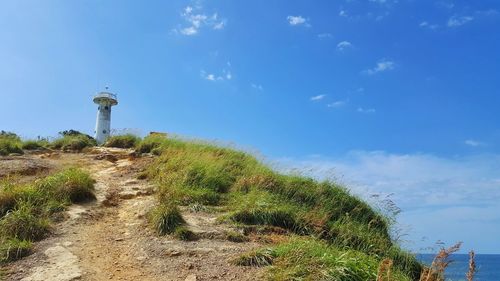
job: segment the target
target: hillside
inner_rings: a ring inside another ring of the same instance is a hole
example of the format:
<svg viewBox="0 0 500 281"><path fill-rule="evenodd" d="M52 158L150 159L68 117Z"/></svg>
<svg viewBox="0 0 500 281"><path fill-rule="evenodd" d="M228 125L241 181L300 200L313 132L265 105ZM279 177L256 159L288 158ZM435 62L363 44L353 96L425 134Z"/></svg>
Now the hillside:
<svg viewBox="0 0 500 281"><path fill-rule="evenodd" d="M411 254L401 249L390 238L390 220L360 199L350 194L344 187L332 182L322 182L296 175L284 175L274 171L246 153L203 142L186 141L154 134L142 140L132 136L114 137L106 145L120 148L96 147L83 136L66 136L55 142L29 146L10 135L4 150L16 150L15 155L2 157L0 163L3 171L0 192L1 226L16 224L30 217L30 222L12 231L0 231L0 259L3 264L3 275L6 280L303 280L376 280L384 275L384 280L418 280L423 268ZM41 167L24 172L21 167L31 166ZM27 152L23 157L17 147ZM26 151L33 146L36 153ZM64 153L59 150L71 151L79 153Z"/></svg>

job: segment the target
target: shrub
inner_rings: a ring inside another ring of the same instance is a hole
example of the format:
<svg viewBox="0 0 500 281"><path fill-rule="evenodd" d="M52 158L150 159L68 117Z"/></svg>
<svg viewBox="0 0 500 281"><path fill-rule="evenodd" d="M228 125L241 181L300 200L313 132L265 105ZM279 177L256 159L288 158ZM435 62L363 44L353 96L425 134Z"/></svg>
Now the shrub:
<svg viewBox="0 0 500 281"><path fill-rule="evenodd" d="M141 139L139 137L132 134L128 134L124 135L119 135L110 137L106 142L104 146L108 147L125 148L133 148L137 146Z"/></svg>
<svg viewBox="0 0 500 281"><path fill-rule="evenodd" d="M154 208L149 215L149 219L151 224L158 234L162 235L169 234L175 231L175 229L185 223L184 219L183 219L179 209L176 205L169 203L162 203Z"/></svg>

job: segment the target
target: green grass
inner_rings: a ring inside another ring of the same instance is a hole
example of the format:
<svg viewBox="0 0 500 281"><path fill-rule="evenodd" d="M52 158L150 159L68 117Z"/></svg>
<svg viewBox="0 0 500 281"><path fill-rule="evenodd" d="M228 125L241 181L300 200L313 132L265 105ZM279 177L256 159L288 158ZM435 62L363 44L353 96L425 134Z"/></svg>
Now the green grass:
<svg viewBox="0 0 500 281"><path fill-rule="evenodd" d="M25 140L27 141L23 141L21 146L23 150L35 150L44 149L48 148L50 143L46 140Z"/></svg>
<svg viewBox="0 0 500 281"><path fill-rule="evenodd" d="M198 239L197 235L186 227L187 226L179 226L175 228L174 232L174 236L179 239L185 241L193 241Z"/></svg>
<svg viewBox="0 0 500 281"><path fill-rule="evenodd" d="M216 206L221 206L227 213L220 219L237 224L270 226L278 227L298 235L319 239L341 251L351 251L364 254L377 261L388 257L394 259L394 267L412 278L420 273L422 267L415 257L403 251L391 239L390 234L391 220L377 211L365 202L349 193L344 187L332 182L320 182L303 176L279 174L258 161L252 156L242 152L202 142L186 141L158 136L145 138L138 148L142 153L155 149L160 156L147 170L147 177L156 181L159 187L158 198L161 204L189 205L198 204Z"/></svg>
<svg viewBox="0 0 500 281"><path fill-rule="evenodd" d="M149 219L150 223L157 233L161 235L172 234L177 228L185 223L184 219L183 219L179 209L176 205L166 202L168 203L163 203L155 207L149 214Z"/></svg>
<svg viewBox="0 0 500 281"><path fill-rule="evenodd" d="M64 210L69 204L94 199L94 180L85 172L76 168L70 168L60 172L28 184L18 184L7 179L0 181L0 263L6 262L17 259L30 252L31 242L40 240L47 236L51 229L51 218L54 214Z"/></svg>
<svg viewBox="0 0 500 281"><path fill-rule="evenodd" d="M83 150L84 148L96 146L97 144L95 140L84 135L67 135L59 138L50 143L50 147L54 149L59 149L65 151L70 151L79 152Z"/></svg>
<svg viewBox="0 0 500 281"><path fill-rule="evenodd" d="M22 143L20 138L16 135L16 134L8 132L2 131L0 133L0 156L4 156L8 155L12 153L23 154L23 151L21 147Z"/></svg>
<svg viewBox="0 0 500 281"><path fill-rule="evenodd" d="M314 239L294 238L289 241L278 245L271 249L267 248L259 250L243 255L236 260L237 264L254 266L273 265L269 268L270 280L348 280L357 281L376 280L380 261L375 257L360 251L352 250L342 250L335 247L322 241ZM413 280L399 270L394 270L391 275L392 279L400 281Z"/></svg>
<svg viewBox="0 0 500 281"><path fill-rule="evenodd" d="M108 147L125 148L134 148L140 143L141 139L141 138L135 135L131 134L124 134L126 135L122 135L112 136L108 139L104 145L104 146Z"/></svg>

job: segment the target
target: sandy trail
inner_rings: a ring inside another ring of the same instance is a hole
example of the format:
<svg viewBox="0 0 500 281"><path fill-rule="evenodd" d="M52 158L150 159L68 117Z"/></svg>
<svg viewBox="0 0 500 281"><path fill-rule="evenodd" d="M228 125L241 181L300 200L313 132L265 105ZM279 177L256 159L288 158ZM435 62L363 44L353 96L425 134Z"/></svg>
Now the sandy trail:
<svg viewBox="0 0 500 281"><path fill-rule="evenodd" d="M8 269L7 280L37 281L106 280L258 280L262 269L239 267L230 264L230 259L243 252L261 246L256 243L232 243L221 238L225 228L216 223L217 214L184 211L184 215L188 222L188 227L204 238L197 241L189 242L180 241L170 237L158 237L147 226L146 213L154 205L153 186L146 181L142 181L135 179L139 170L137 162L126 157L128 151L116 149L101 149L100 153L116 156L119 160L115 162L95 159L95 155L82 154L77 161L91 173L96 182L95 186L97 200L87 204L71 206L67 212L69 218L55 226L53 235L35 245L34 254L10 265Z"/></svg>

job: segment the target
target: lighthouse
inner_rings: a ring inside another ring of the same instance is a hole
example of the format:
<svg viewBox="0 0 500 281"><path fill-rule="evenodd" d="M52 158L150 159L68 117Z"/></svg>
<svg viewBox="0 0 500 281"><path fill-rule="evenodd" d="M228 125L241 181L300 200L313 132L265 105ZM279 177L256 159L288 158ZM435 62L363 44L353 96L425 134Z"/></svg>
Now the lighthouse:
<svg viewBox="0 0 500 281"><path fill-rule="evenodd" d="M101 92L93 97L93 102L98 105L97 119L96 122L94 138L95 138L98 144L102 144L106 141L110 134L111 116L111 112L112 106L118 105L118 101L116 95L109 92L107 86L105 91Z"/></svg>

